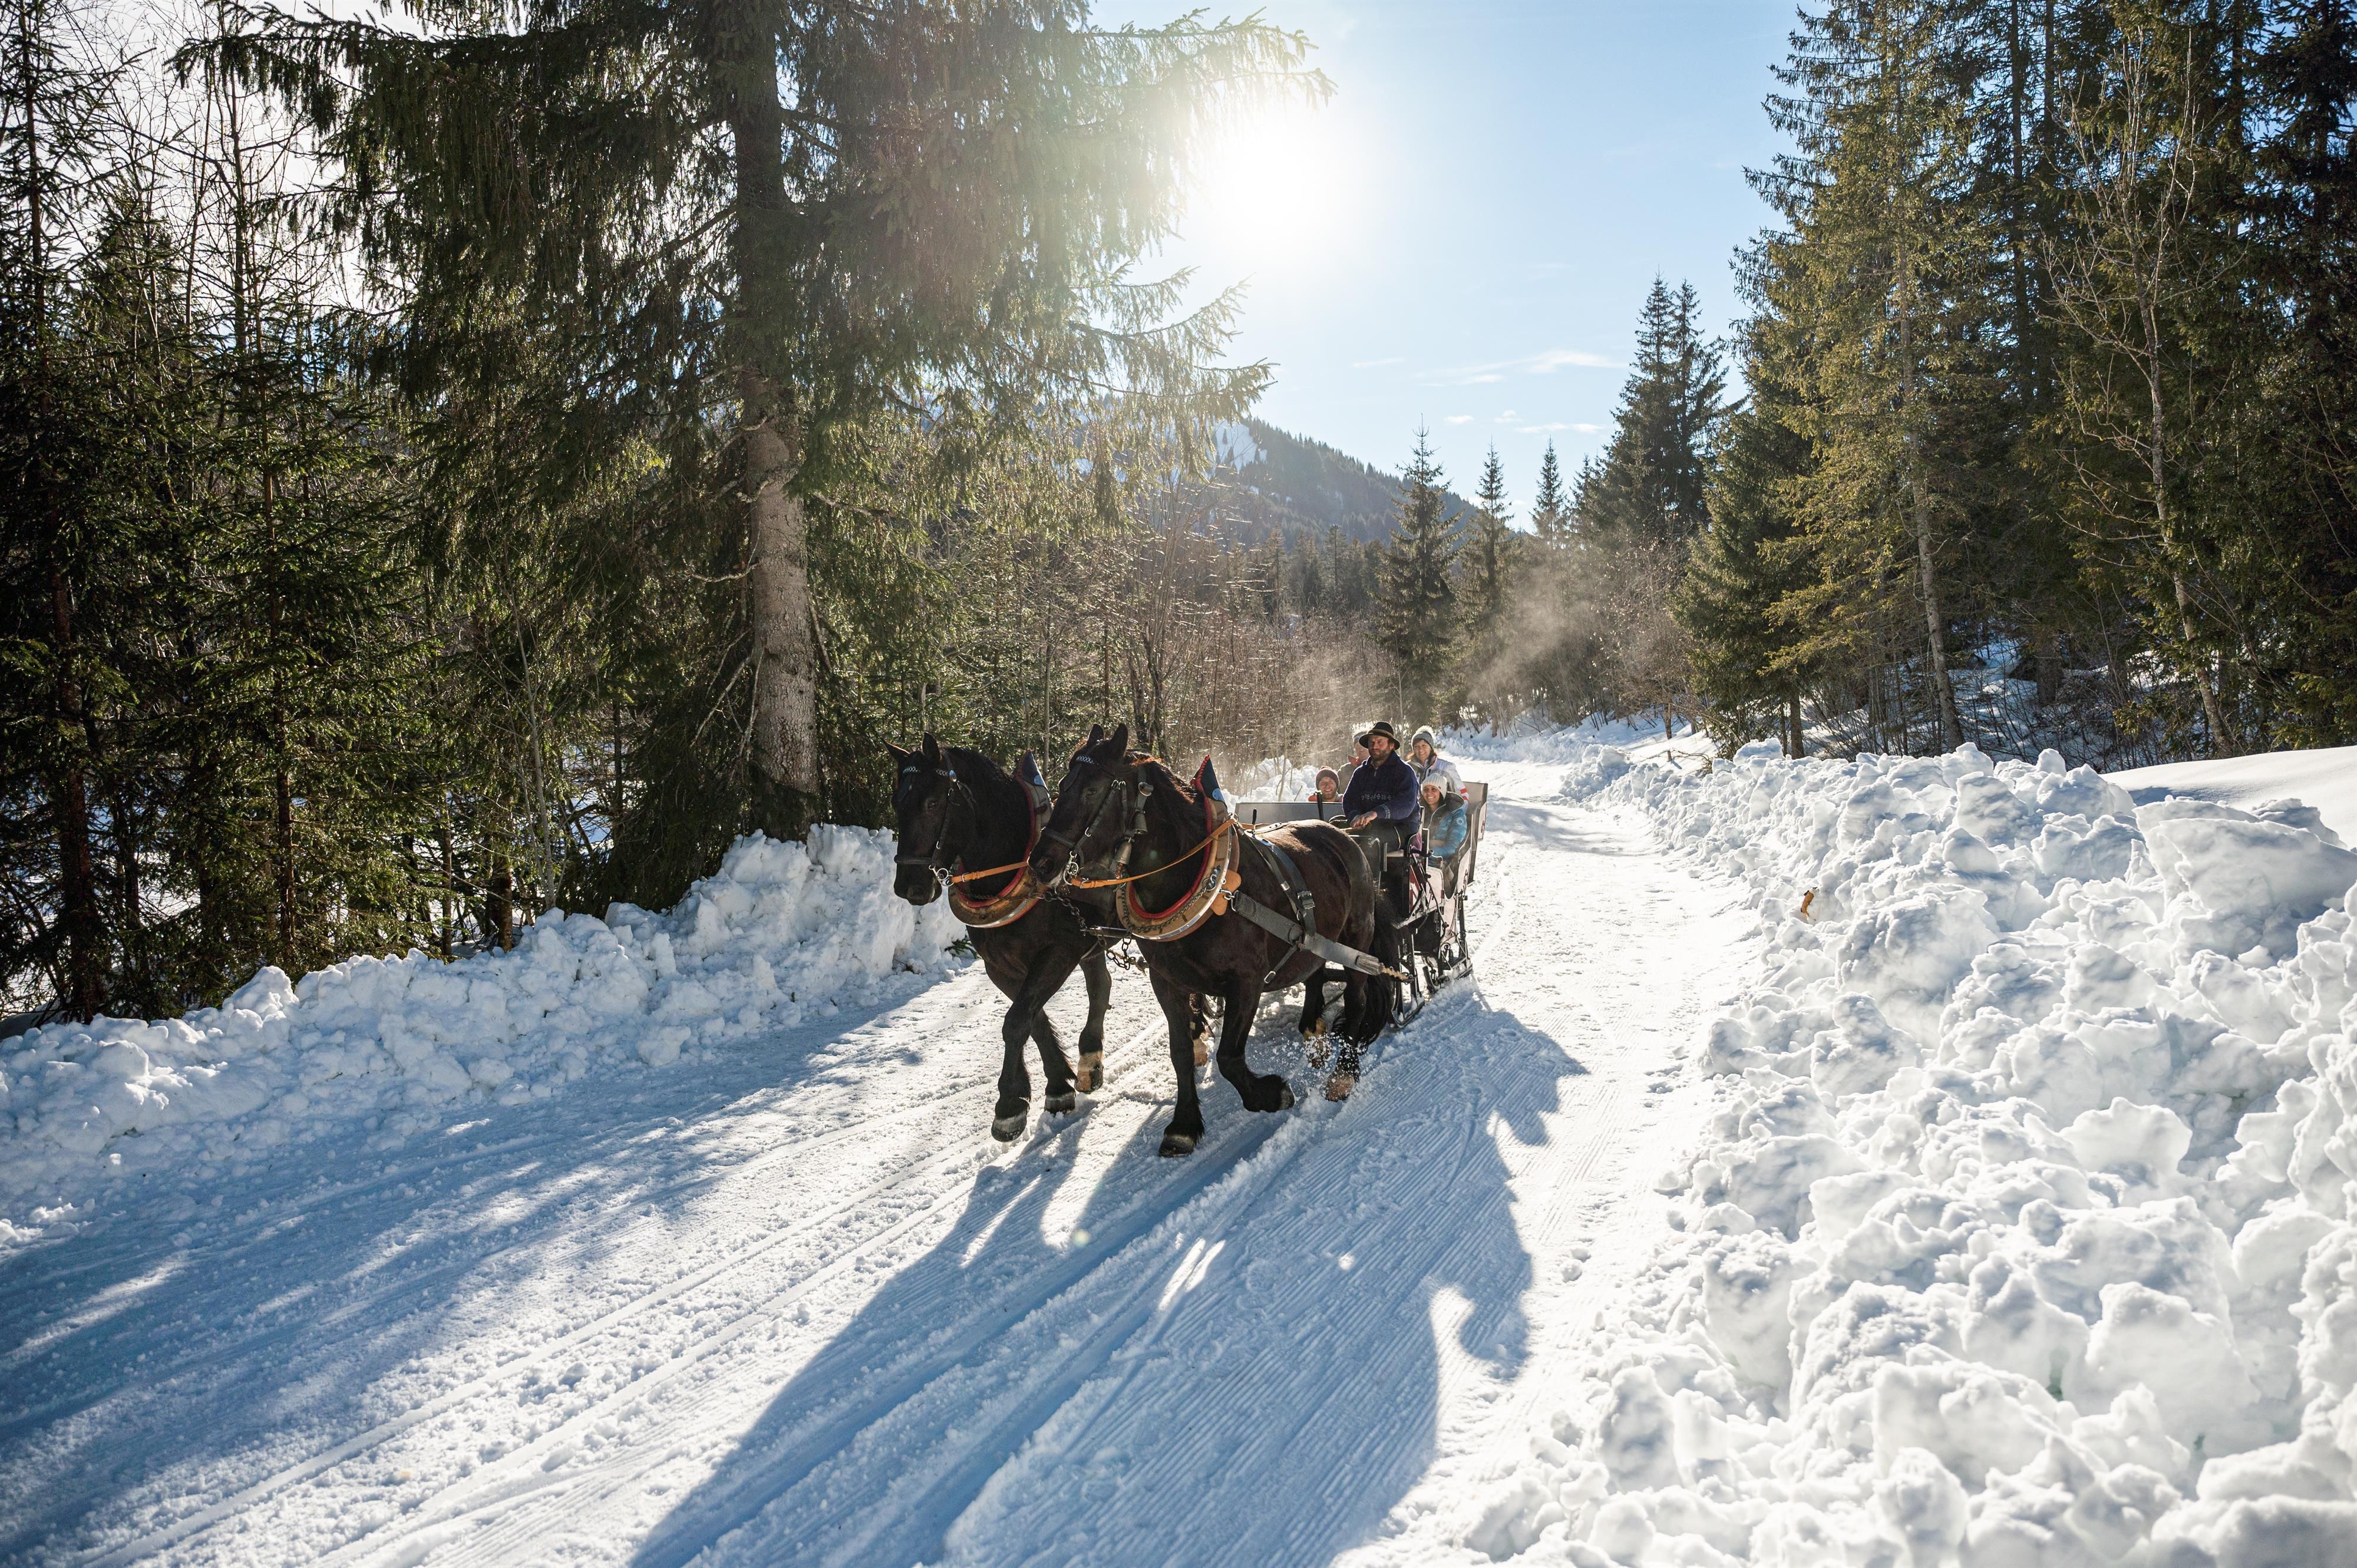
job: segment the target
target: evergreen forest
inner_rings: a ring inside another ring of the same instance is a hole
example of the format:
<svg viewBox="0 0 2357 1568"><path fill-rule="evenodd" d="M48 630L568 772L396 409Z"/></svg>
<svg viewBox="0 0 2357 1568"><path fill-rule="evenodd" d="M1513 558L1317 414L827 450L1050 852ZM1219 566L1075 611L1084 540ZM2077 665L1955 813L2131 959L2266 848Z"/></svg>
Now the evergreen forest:
<svg viewBox="0 0 2357 1568"><path fill-rule="evenodd" d="M1596 457L1511 477L1494 453L1462 501L1412 420L1388 538L1309 518L1222 455L1271 373L1227 352L1244 300L1152 271L1209 135L1258 102L1326 95L1304 38L1255 17L1104 29L1081 0L462 4L414 0L402 25L224 3L156 21L64 0L7 0L0 59L0 446L8 488L0 618L0 1011L157 1016L219 1001L264 962L299 973L352 952L505 947L541 908L669 904L741 833L887 820L889 740L921 733L1050 760L1101 718L1173 755L1328 757L1363 718L1483 725L1635 714L1799 753L1984 748L2111 765L2357 741L2357 5L2346 0L1812 0L1767 109L1788 151L1749 177L1775 219L1736 260L1748 315L1727 340L1708 330L1693 288L1660 280L1644 301L1613 432Z"/></svg>

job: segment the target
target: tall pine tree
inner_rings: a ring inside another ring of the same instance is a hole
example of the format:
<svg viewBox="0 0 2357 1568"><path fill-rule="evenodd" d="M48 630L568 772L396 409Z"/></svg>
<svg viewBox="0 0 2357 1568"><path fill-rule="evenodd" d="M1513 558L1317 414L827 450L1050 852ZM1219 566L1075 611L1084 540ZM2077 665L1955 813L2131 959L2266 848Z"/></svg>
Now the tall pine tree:
<svg viewBox="0 0 2357 1568"><path fill-rule="evenodd" d="M1706 526L1706 452L1717 424L1725 413L1725 378L1718 352L1702 333L1699 297L1690 283L1673 294L1658 275L1641 311L1635 366L1622 393L1612 440L1600 462L1584 467L1574 504L1584 533L1599 541L1646 546L1684 542Z"/></svg>
<svg viewBox="0 0 2357 1568"><path fill-rule="evenodd" d="M1376 616L1379 639L1396 663L1405 714L1411 723L1435 722L1449 716L1444 712L1461 645L1452 566L1458 551L1455 517L1444 516L1445 476L1429 445L1428 431L1419 428L1414 456L1403 478L1407 485L1393 535L1382 555L1382 594Z"/></svg>

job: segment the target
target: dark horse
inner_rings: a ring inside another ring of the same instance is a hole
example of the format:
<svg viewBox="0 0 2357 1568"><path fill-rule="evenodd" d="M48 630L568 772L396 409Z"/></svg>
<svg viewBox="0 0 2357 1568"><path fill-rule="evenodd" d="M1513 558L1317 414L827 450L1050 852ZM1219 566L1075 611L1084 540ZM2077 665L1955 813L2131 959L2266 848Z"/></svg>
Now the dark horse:
<svg viewBox="0 0 2357 1568"><path fill-rule="evenodd" d="M1043 886L1146 874L1134 885L1135 906L1146 910L1169 910L1189 898L1212 847L1204 797L1156 757L1128 755L1126 725L1106 738L1093 736L1074 753L1031 866ZM1139 940L1168 1029L1178 1101L1159 1150L1165 1155L1190 1155L1205 1131L1193 1073L1189 995L1219 996L1226 1005L1215 1059L1251 1112L1276 1112L1294 1103L1282 1077L1254 1074L1245 1059L1245 1046L1262 994L1308 979L1322 968L1322 959L1294 949L1237 914L1215 912L1173 940ZM1330 823L1287 823L1264 835L1289 855L1315 898L1317 931L1329 939L1364 950L1374 938L1378 894L1358 843ZM1274 910L1295 908L1266 851L1240 843L1234 862L1243 892ZM1350 976L1340 1032L1351 1050L1379 1031L1384 1019L1365 979Z"/></svg>
<svg viewBox="0 0 2357 1568"><path fill-rule="evenodd" d="M1036 1041L1048 1083L1046 1108L1050 1113L1070 1113L1077 1108L1076 1090L1092 1091L1103 1084L1103 1035L1111 990L1104 941L1062 897L1039 897L1024 912L1002 924L967 927L990 979L1011 1002L1001 1029L1005 1050L992 1125L994 1138L1011 1142L1028 1123L1031 1088L1022 1048L1027 1036ZM926 905L943 893L947 877L962 865L976 870L1010 866L1010 873L962 886L974 902L1020 907L1017 886L1028 876L1032 805L1025 787L983 754L963 747L943 747L929 734L918 751L888 746L899 774L893 798L899 834L894 891L912 905ZM1044 1007L1077 966L1082 970L1090 1001L1081 1037L1078 1079Z"/></svg>

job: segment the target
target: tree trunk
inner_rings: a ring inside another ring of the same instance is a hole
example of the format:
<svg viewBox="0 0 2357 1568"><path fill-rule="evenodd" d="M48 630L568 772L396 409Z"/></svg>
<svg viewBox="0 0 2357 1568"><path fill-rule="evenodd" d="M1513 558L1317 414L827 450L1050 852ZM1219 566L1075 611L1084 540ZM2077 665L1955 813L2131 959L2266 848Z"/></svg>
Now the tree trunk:
<svg viewBox="0 0 2357 1568"><path fill-rule="evenodd" d="M2148 297L2143 304L2147 351L2147 370L2150 424L2148 463L2155 505L2157 532L2170 558L2170 580L2181 633L2185 640L2208 731L2208 750L2212 757L2228 755L2231 740L2212 674L2199 656L2191 596L2178 560L2179 549L2174 531L2175 520L2168 483L2164 391L2159 371L2159 337L2155 308Z"/></svg>
<svg viewBox="0 0 2357 1568"><path fill-rule="evenodd" d="M484 940L487 945L507 951L514 946L514 916L513 880L511 862L506 851L494 851L490 855L485 897Z"/></svg>
<svg viewBox="0 0 2357 1568"><path fill-rule="evenodd" d="M1909 422L1902 439L1906 453L1911 520L1918 561L1921 596L1927 631L1927 657L1933 687L1942 750L1954 750L1964 743L1944 650L1944 625L1941 608L1928 488L1924 480L1921 433L1915 426L1919 416L1912 333L1913 283L1910 266L1902 249L1900 259L1900 346L1903 417Z"/></svg>
<svg viewBox="0 0 2357 1568"><path fill-rule="evenodd" d="M753 660L751 747L753 824L775 839L798 839L808 832L818 804L815 652L811 633L813 609L808 577L807 524L802 499L786 489L798 466L791 443L777 426L782 413L776 401L755 390L745 398L748 413L766 403L759 420L740 430L744 465L742 480L752 559L748 588Z"/></svg>
<svg viewBox="0 0 2357 1568"><path fill-rule="evenodd" d="M59 846L60 917L66 946L65 989L58 1000L70 1018L85 1023L94 1016L102 1002L101 952L102 928L97 903L84 756L77 750L65 757L52 786L52 818ZM18 9L18 51L26 144L27 246L30 304L40 399L48 398L44 184L46 177L38 134L38 80L34 59L35 8L27 4ZM84 738L88 734L73 650L72 594L61 562L58 519L48 517L49 582L55 660L54 699L59 735ZM53 488L44 484L43 506L53 505Z"/></svg>
<svg viewBox="0 0 2357 1568"><path fill-rule="evenodd" d="M102 939L90 832L87 776L78 749L68 757L56 780L53 812L59 854L61 916L67 947L67 992L60 999L70 1018L86 1023L95 1015L102 1003L101 956ZM74 671L70 595L62 572L51 566L52 618L58 664L56 700L59 732L80 739L85 734L80 685Z"/></svg>
<svg viewBox="0 0 2357 1568"><path fill-rule="evenodd" d="M2040 623L2032 628L2032 642L2036 707L2042 712L2059 699L2061 686L2061 659L2059 637L2053 626Z"/></svg>
<svg viewBox="0 0 2357 1568"><path fill-rule="evenodd" d="M801 467L802 431L780 345L790 328L789 226L793 220L787 199L775 22L766 9L726 7L711 42L714 70L725 95L736 186L731 249L737 288L727 308L727 350L736 367L738 398L738 499L744 507L748 568L746 593L753 671L749 730L751 824L776 839L799 839L806 833L818 807L816 665L804 503L790 490Z"/></svg>
<svg viewBox="0 0 2357 1568"><path fill-rule="evenodd" d="M1802 701L1796 690L1788 695L1788 732L1786 741L1786 756L1797 759L1805 756L1805 743Z"/></svg>

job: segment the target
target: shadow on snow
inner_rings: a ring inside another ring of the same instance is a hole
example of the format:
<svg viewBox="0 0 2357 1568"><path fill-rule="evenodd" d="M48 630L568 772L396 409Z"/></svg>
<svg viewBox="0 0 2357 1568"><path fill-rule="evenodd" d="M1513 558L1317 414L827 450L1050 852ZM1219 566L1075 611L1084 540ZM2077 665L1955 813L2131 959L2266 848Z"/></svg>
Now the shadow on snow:
<svg viewBox="0 0 2357 1568"><path fill-rule="evenodd" d="M1501 1380L1523 1368L1531 1264L1514 1224L1501 1136L1541 1144L1561 1079L1585 1071L1563 1043L1486 1005L1469 986L1386 1042L1358 1098L1338 1112L1306 1100L1314 1074L1290 1073L1306 1108L1278 1118L1247 1116L1222 1085L1207 1090L1211 1137L1183 1165L1155 1158L1164 1111L1152 1113L1088 1195L1077 1223L1088 1245L1041 1234L1049 1206L1071 1177L1077 1127L1044 1138L1015 1163L980 1173L949 1236L896 1273L783 1390L728 1457L652 1531L635 1563L1317 1563L1372 1537L1436 1455L1443 1333ZM1261 1041L1260 1066L1282 1062L1289 1047ZM1162 1237L1154 1227L1200 1197Z"/></svg>

